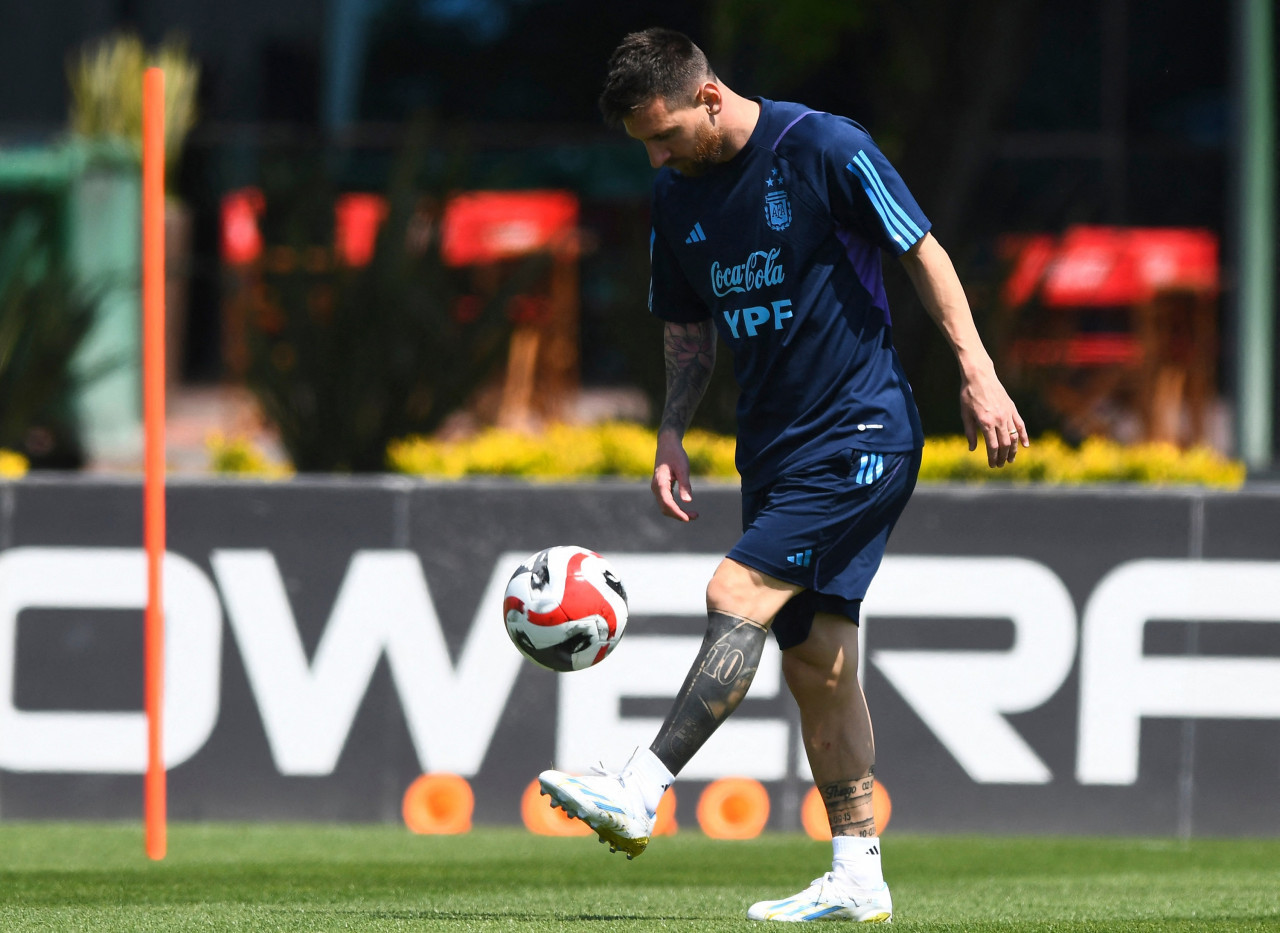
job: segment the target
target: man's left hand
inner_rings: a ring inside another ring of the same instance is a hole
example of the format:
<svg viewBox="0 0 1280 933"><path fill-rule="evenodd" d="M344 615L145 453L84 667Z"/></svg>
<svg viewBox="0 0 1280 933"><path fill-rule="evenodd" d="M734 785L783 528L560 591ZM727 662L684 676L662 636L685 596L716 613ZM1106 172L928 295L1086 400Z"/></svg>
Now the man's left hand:
<svg viewBox="0 0 1280 933"><path fill-rule="evenodd" d="M970 450L976 450L979 436L985 440L989 466L996 469L1014 461L1018 446L1029 447L1030 442L1025 425L1012 400L994 373L990 372L965 380L961 390L961 413Z"/></svg>

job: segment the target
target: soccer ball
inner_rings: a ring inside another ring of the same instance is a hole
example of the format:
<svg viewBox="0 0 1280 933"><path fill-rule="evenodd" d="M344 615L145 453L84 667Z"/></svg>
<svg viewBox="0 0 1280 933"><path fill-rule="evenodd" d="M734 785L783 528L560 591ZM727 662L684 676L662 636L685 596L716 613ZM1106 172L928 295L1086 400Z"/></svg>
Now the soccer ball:
<svg viewBox="0 0 1280 933"><path fill-rule="evenodd" d="M561 672L585 669L602 661L623 636L628 618L628 607L624 587L605 559L591 550L574 546L556 546L538 552L525 560L508 581L503 606L506 629L514 644L528 659L545 668Z"/></svg>

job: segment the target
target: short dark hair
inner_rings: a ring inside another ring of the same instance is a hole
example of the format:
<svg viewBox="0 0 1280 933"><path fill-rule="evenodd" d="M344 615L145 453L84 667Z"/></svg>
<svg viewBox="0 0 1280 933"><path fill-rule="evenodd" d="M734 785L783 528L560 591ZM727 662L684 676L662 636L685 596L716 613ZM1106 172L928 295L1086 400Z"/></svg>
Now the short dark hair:
<svg viewBox="0 0 1280 933"><path fill-rule="evenodd" d="M675 30L655 27L626 35L610 58L603 90L599 99L599 107L607 123L616 126L637 109L644 107L657 98L662 98L673 105L680 105L682 97L689 96L688 104L693 105L692 88L701 81L715 76L704 53L689 37Z"/></svg>

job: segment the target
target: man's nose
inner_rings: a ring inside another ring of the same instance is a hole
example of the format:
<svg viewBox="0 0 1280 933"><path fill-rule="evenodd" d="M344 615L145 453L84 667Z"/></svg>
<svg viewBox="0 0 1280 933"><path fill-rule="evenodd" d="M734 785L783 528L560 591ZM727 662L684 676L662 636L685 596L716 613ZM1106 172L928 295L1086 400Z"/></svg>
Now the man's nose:
<svg viewBox="0 0 1280 933"><path fill-rule="evenodd" d="M667 162L670 157L670 151L664 147L650 144L646 147L651 167L655 169L662 167Z"/></svg>

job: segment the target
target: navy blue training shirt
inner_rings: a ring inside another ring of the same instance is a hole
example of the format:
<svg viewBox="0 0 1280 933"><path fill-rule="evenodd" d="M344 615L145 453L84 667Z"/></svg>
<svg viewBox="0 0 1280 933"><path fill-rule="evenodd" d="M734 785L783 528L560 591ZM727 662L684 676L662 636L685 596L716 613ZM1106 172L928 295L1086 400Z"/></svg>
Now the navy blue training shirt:
<svg viewBox="0 0 1280 933"><path fill-rule="evenodd" d="M730 160L695 178L662 168L655 179L652 216L650 310L661 319L679 324L713 320L722 340L731 347L739 389L737 463L744 489L760 488L785 471L852 449L902 453L922 446L923 434L911 391L891 341L891 326L881 270L881 249L901 256L923 237L931 226L900 178L863 128L851 120L788 103L756 98L762 112L747 145Z"/></svg>

